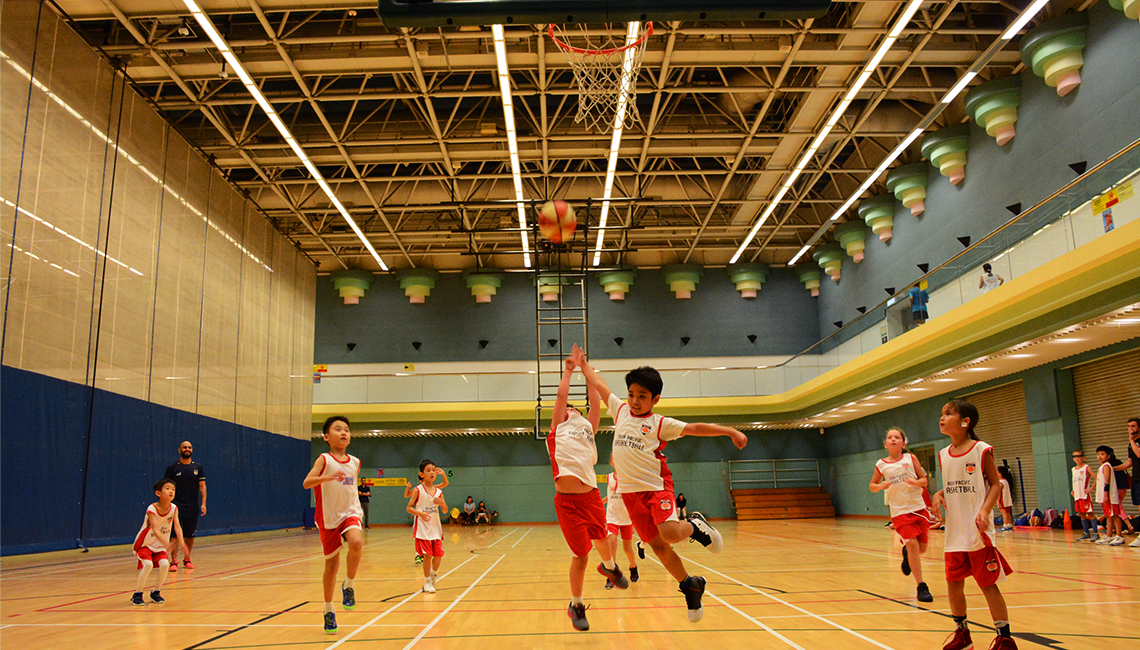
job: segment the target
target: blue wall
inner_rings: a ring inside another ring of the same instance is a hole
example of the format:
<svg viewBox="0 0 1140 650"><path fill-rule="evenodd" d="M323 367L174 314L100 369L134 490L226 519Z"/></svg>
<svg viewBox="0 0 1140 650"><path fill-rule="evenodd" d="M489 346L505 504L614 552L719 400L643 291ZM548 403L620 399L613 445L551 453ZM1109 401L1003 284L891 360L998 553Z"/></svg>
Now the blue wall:
<svg viewBox="0 0 1140 650"><path fill-rule="evenodd" d="M309 467L309 442L193 414L7 366L0 366L0 509L4 519L0 531L0 555L76 548L77 538L89 546L131 542L142 523L146 507L156 500L152 487L177 456L178 444L187 439L195 444L195 460L207 469L208 514L199 521L198 535L205 535L300 526L308 500L300 482Z"/></svg>
<svg viewBox="0 0 1140 650"><path fill-rule="evenodd" d="M834 321L848 322L858 316L857 306L873 307L886 299L885 287L901 289L923 275L915 265L928 262L932 269L964 250L956 237L970 236L974 243L1013 217L1004 207L1018 202L1026 210L1076 178L1068 163L1087 161L1090 169L1140 137L1140 66L1122 63L1135 62L1140 54L1140 33L1135 22L1102 2L1088 10L1090 25L1081 86L1064 98L1030 71L1021 73L1022 88L1016 137L1002 148L972 121L965 180L956 188L933 167L929 167L926 212L917 218L896 202L894 237L886 244L873 235L867 239L865 260L858 264L845 255L839 284L824 276L820 284L819 323L824 336L835 331ZM850 330L827 344L828 349L858 333ZM847 220L858 218L854 208L847 213Z"/></svg>
<svg viewBox="0 0 1140 650"><path fill-rule="evenodd" d="M444 494L450 508L459 507L468 494L500 512L500 522L555 522L553 479L545 443L526 436L485 437L355 438L350 445L349 453L361 458L364 477L375 477L378 469L383 469L385 478L405 477L414 483L420 461L428 457L449 472L451 484ZM727 438L685 438L669 443L665 451L677 491L685 493L691 509L701 510L711 517L723 518L733 516L722 478L722 460L789 458L825 458L826 438L813 430L750 432L748 447L738 451ZM370 509L371 523L409 523L402 487L373 488ZM597 438L599 455L598 474L610 471L608 463L613 434L600 434ZM329 449L322 439L315 439L312 446L312 460Z"/></svg>
<svg viewBox="0 0 1140 650"><path fill-rule="evenodd" d="M774 270L756 299L742 300L723 268L709 268L690 300L676 300L658 270L641 270L624 302L611 302L592 274L589 279L589 324L591 355L597 358L632 358L777 355L798 353L819 341L817 302L789 270ZM498 294L490 304L476 304L460 274L444 274L424 305L411 305L392 276L378 276L358 305L344 305L326 276L318 280L315 359L316 363L349 363L531 360L535 359L535 291L531 274L506 274ZM691 337L688 346L681 346L680 337ZM478 340L491 341L484 350L479 347ZM625 339L620 347L612 341L616 336ZM758 335L755 345L748 340L749 333ZM350 342L358 344L351 353L345 345ZM418 351L412 347L412 340L423 344Z"/></svg>

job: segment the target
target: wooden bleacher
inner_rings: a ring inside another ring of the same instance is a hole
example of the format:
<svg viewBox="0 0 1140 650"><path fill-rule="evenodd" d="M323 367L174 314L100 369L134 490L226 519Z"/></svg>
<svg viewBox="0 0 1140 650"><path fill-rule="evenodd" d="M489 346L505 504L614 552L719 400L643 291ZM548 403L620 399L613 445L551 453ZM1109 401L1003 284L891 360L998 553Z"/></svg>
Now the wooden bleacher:
<svg viewBox="0 0 1140 650"><path fill-rule="evenodd" d="M835 518L835 512L830 495L821 487L753 489L735 489L731 490L738 520L760 520L814 518Z"/></svg>

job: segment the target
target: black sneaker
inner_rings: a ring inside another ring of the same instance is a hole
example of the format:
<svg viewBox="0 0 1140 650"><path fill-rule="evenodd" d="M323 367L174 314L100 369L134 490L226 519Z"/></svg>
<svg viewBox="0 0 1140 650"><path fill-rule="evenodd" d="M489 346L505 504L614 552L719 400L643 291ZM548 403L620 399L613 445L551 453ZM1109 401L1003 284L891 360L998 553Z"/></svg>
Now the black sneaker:
<svg viewBox="0 0 1140 650"><path fill-rule="evenodd" d="M585 631L589 630L589 624L586 617L586 608L584 604L578 605L571 603L568 608L568 614L575 629L581 631Z"/></svg>
<svg viewBox="0 0 1140 650"><path fill-rule="evenodd" d="M346 588L342 586L342 605L345 610L350 610L354 609L356 605L354 593L354 589L350 587Z"/></svg>
<svg viewBox="0 0 1140 650"><path fill-rule="evenodd" d="M643 560L646 558L644 546L643 546L641 541L637 541L637 552L639 559Z"/></svg>
<svg viewBox="0 0 1140 650"><path fill-rule="evenodd" d="M165 601L158 590L153 590L155 591L150 592L150 598L153 603L159 604L163 604Z"/></svg>
<svg viewBox="0 0 1140 650"><path fill-rule="evenodd" d="M933 602L933 597L927 585L924 581L917 586L917 600L920 602Z"/></svg>
<svg viewBox="0 0 1140 650"><path fill-rule="evenodd" d="M132 597L130 601L132 605L143 606L146 604L143 598L143 592L135 592Z"/></svg>
<svg viewBox="0 0 1140 650"><path fill-rule="evenodd" d="M326 634L336 634L338 630L335 614L334 612L324 612L324 629Z"/></svg>
<svg viewBox="0 0 1140 650"><path fill-rule="evenodd" d="M612 581L608 579L607 579L604 586L605 589L610 590L614 589L614 585Z"/></svg>
<svg viewBox="0 0 1140 650"><path fill-rule="evenodd" d="M714 554L720 553L723 547L723 542L721 534L713 527L710 525L702 514L698 512L691 513L686 520L693 526L693 531L690 536L691 539L697 541L707 548Z"/></svg>
<svg viewBox="0 0 1140 650"><path fill-rule="evenodd" d="M597 567L597 571L608 579L616 588L625 589L629 587L629 582L616 564L613 570L607 569L601 562Z"/></svg>
<svg viewBox="0 0 1140 650"><path fill-rule="evenodd" d="M689 620L694 623L699 622L703 617L703 607L701 601L705 588L706 581L703 577L697 576L690 576L680 583L680 591L685 595L688 611Z"/></svg>
<svg viewBox="0 0 1140 650"><path fill-rule="evenodd" d="M632 582L638 582L639 576L638 567L635 566L630 568L630 572L629 581Z"/></svg>
<svg viewBox="0 0 1140 650"><path fill-rule="evenodd" d="M909 562L908 551L906 546L902 546L902 553L903 559L901 564L901 568L903 575L910 575L912 571Z"/></svg>

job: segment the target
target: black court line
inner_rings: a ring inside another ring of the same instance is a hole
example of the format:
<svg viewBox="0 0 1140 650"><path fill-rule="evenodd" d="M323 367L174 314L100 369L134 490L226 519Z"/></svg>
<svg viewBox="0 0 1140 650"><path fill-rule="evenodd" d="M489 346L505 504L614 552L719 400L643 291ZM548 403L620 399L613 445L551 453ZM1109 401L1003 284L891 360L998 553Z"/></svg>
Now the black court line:
<svg viewBox="0 0 1140 650"><path fill-rule="evenodd" d="M251 627L298 608L307 605L311 601L303 601L303 602L273 614L269 615L251 623L230 630L206 640L182 649L184 650L194 650L212 642L223 638L235 633Z"/></svg>
<svg viewBox="0 0 1140 650"><path fill-rule="evenodd" d="M953 620L952 614L945 613L919 605L874 593L860 589L859 592L877 598L917 610L930 613L945 618ZM996 633L996 628L968 619L971 625L985 629Z"/></svg>

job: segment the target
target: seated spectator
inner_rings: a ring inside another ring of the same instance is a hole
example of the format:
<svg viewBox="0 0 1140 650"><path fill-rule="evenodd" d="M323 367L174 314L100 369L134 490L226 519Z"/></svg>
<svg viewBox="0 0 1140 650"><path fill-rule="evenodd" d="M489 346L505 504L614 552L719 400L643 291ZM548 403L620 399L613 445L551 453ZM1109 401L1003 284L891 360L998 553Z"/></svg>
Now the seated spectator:
<svg viewBox="0 0 1140 650"><path fill-rule="evenodd" d="M460 518L463 525L470 525L475 523L475 515L477 508L477 504L474 504L473 497L469 495L464 503L460 514Z"/></svg>
<svg viewBox="0 0 1140 650"><path fill-rule="evenodd" d="M491 514L487 509L484 502L480 501L475 512L475 517L474 519L475 523L484 523L488 524L491 523Z"/></svg>

